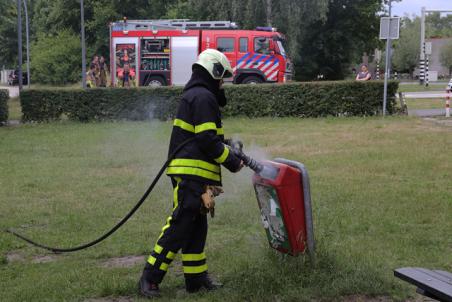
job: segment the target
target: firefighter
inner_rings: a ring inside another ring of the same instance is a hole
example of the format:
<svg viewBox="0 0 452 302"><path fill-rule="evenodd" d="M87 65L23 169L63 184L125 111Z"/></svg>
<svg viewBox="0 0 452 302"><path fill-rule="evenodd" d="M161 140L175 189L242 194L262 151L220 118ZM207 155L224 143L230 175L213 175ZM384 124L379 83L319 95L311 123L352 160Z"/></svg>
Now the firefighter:
<svg viewBox="0 0 452 302"><path fill-rule="evenodd" d="M139 292L146 297L160 297L159 286L176 254L181 250L186 289L190 293L196 292L202 289L213 290L219 288L221 284L211 279L208 274L204 249L207 233L207 211L213 215L214 207L213 197L221 192L221 174L220 165L225 166L230 172L238 172L243 166L243 162L233 154L225 143L221 119L220 108L226 105L226 99L222 88L223 78L232 77L232 69L226 56L217 50L207 49L200 54L197 61L192 65L192 75L184 90L173 125L169 148L170 154L182 143L188 139L196 137L181 149L170 163L167 169L167 175L171 177L173 188L173 213L168 217L155 246L145 265L139 284Z"/></svg>

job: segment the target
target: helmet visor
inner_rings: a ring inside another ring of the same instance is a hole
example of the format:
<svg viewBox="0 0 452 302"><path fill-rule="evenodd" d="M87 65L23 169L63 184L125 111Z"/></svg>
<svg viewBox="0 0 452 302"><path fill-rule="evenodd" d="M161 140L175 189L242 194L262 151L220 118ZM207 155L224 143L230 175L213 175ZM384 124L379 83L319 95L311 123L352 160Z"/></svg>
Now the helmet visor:
<svg viewBox="0 0 452 302"><path fill-rule="evenodd" d="M221 63L214 63L213 70L213 74L215 78L225 78L232 77L232 73L230 72L226 69L224 67Z"/></svg>

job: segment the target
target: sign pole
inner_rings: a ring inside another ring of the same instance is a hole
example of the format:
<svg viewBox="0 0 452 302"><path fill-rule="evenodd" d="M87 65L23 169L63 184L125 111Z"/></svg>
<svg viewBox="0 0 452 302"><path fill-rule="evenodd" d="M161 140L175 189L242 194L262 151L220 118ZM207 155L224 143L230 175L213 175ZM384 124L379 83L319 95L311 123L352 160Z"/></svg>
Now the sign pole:
<svg viewBox="0 0 452 302"><path fill-rule="evenodd" d="M384 89L383 109L382 113L384 117L386 113L387 95L387 90L388 80L390 72L389 64L390 54L390 50L391 40L389 35L388 35L386 47L385 69ZM391 0L389 0L389 18L391 18L391 9L392 5ZM389 28L390 26L390 22L388 24ZM390 29L387 31L390 32Z"/></svg>
<svg viewBox="0 0 452 302"><path fill-rule="evenodd" d="M84 90L87 86L86 85L86 54L85 37L84 18L84 5L83 0L80 0L81 14L81 38L82 58L82 87Z"/></svg>
<svg viewBox="0 0 452 302"><path fill-rule="evenodd" d="M19 91L22 91L23 85L22 64L22 28L21 7L21 1L17 0L17 4L18 24L18 77Z"/></svg>
<svg viewBox="0 0 452 302"><path fill-rule="evenodd" d="M426 11L425 7L422 7L421 14L421 26L420 47L420 69L419 84L423 86L425 79L425 19Z"/></svg>
<svg viewBox="0 0 452 302"><path fill-rule="evenodd" d="M31 78L30 69L30 56L29 37L29 20L28 13L27 4L26 0L23 0L25 16L26 20L26 41L27 49L26 53L27 61L27 85L29 89L30 87L31 83L30 76Z"/></svg>

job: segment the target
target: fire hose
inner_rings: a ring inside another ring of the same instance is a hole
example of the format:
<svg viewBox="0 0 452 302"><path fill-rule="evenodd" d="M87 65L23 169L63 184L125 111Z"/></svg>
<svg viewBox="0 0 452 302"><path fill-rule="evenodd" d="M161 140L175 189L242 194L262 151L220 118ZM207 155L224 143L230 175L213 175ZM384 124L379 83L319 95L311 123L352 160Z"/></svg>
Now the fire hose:
<svg viewBox="0 0 452 302"><path fill-rule="evenodd" d="M24 236L12 229L7 229L6 231L30 244L55 253L63 253L79 251L95 245L106 239L114 233L132 217L141 206L152 191L167 167L170 162L183 147L194 140L197 137L193 137L183 142L170 154L146 191L135 205L121 220L108 231L96 239L87 243L78 246L67 248L51 247L41 243L36 242L31 239ZM243 161L244 165L248 167L257 173L259 173L264 170L264 166L242 152L243 145L241 141L228 140L227 142L230 146L233 153Z"/></svg>

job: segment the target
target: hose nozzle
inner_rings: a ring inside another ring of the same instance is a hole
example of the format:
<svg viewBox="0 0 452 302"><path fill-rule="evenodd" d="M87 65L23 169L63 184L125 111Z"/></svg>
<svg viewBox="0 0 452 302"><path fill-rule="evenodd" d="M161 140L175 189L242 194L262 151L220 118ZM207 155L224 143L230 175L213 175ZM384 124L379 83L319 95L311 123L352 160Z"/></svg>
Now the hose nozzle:
<svg viewBox="0 0 452 302"><path fill-rule="evenodd" d="M248 167L254 171L255 173L259 174L263 169L264 168L263 165L254 159L246 155L242 152L241 153L239 156L239 158L243 161L244 165Z"/></svg>
<svg viewBox="0 0 452 302"><path fill-rule="evenodd" d="M231 140L227 140L227 144L231 147L234 154L238 157L243 161L244 165L248 167L258 174L264 169L264 166L259 162L244 153L243 152L243 143L239 140L235 140L229 139Z"/></svg>

